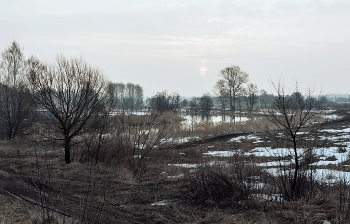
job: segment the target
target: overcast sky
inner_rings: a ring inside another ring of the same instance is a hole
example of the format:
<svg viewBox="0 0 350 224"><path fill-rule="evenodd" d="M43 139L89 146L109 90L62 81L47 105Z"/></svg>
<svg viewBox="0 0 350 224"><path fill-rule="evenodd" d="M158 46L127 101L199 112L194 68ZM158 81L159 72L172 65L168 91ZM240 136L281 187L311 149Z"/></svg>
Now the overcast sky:
<svg viewBox="0 0 350 224"><path fill-rule="evenodd" d="M237 65L250 76L250 82L257 84L259 89L264 89L271 93L270 81L277 82L280 78L292 92L294 82L298 81L301 93L308 87L314 88L316 93L349 93L350 83L350 1L340 1L320 0L316 1L300 0L287 1L235 0L192 1L154 0L112 0L108 1L74 0L1 0L0 15L0 51L6 49L14 39L18 41L26 57L33 55L44 61L51 62L59 52L67 56L83 56L88 63L99 68L114 82L130 82L141 85L148 96L160 91L177 92L182 96L198 96L212 91L221 69L233 65Z"/></svg>

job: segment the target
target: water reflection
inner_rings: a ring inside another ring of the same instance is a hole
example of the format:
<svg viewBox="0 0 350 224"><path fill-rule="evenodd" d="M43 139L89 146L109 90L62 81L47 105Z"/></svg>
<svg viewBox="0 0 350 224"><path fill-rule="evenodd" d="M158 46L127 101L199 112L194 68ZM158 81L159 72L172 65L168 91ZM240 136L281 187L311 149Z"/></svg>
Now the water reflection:
<svg viewBox="0 0 350 224"><path fill-rule="evenodd" d="M246 116L241 116L221 115L180 115L186 120L183 122L188 124L195 123L226 123L243 122L249 120L250 118Z"/></svg>

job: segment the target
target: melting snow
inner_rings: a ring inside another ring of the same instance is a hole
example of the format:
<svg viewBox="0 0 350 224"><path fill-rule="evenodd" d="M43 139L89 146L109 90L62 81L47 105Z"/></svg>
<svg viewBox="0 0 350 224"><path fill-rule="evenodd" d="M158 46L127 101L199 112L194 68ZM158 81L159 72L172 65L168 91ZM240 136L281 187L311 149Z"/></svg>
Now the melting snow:
<svg viewBox="0 0 350 224"><path fill-rule="evenodd" d="M203 153L203 155L211 156L226 157L230 157L236 154L238 152L232 151L208 151L207 153Z"/></svg>
<svg viewBox="0 0 350 224"><path fill-rule="evenodd" d="M336 170L324 169L314 169L316 170L308 171L308 175L312 175L311 174L315 177L316 180L328 183L335 183L340 181L344 181L348 183L350 182L350 172L340 171ZM277 168L269 168L264 170L273 175L279 175L284 172L282 170L282 172Z"/></svg>
<svg viewBox="0 0 350 224"><path fill-rule="evenodd" d="M276 157L292 155L293 151L292 149L288 148L280 148L262 147L258 147L253 149L251 150L253 151L245 153L246 156L253 155L260 157L272 157L270 156ZM298 153L299 154L303 153L304 149L297 149Z"/></svg>
<svg viewBox="0 0 350 224"><path fill-rule="evenodd" d="M178 174L180 175L172 176L167 176L168 179L177 179L185 177L184 176L184 174Z"/></svg>
<svg viewBox="0 0 350 224"><path fill-rule="evenodd" d="M183 163L185 164L168 164L168 166L177 166L187 168L195 168L199 165L197 164L189 164Z"/></svg>
<svg viewBox="0 0 350 224"><path fill-rule="evenodd" d="M341 116L339 116L335 114L330 114L332 115L325 115L323 116L325 120L326 119L331 120L335 120L339 118Z"/></svg>
<svg viewBox="0 0 350 224"><path fill-rule="evenodd" d="M230 139L229 142L241 142L243 140L253 140L255 142L264 142L262 141L256 136L252 135L247 135L249 136L241 136L235 137Z"/></svg>
<svg viewBox="0 0 350 224"><path fill-rule="evenodd" d="M293 161L288 161L284 160L286 161L274 161L270 162L258 163L255 165L259 166L268 167L283 166L287 166L291 164L292 162Z"/></svg>
<svg viewBox="0 0 350 224"><path fill-rule="evenodd" d="M320 156L320 161L316 162L310 165L320 165L337 164L346 160L349 152L349 148L344 148L345 150L345 152L339 152L339 147L331 147L327 148L321 148L313 150ZM330 161L325 160L330 157L334 157L334 160Z"/></svg>
<svg viewBox="0 0 350 224"><path fill-rule="evenodd" d="M251 194L251 197L255 198L261 201L269 201L273 202L271 201L282 202L283 200L283 198L281 194L268 194L270 195L264 194Z"/></svg>
<svg viewBox="0 0 350 224"><path fill-rule="evenodd" d="M350 128L347 128L343 129L339 129L341 130L335 129L326 129L320 131L324 132L335 133L350 132Z"/></svg>
<svg viewBox="0 0 350 224"><path fill-rule="evenodd" d="M163 201L156 202L151 204L151 206L164 206L169 204L171 203L167 200L161 200Z"/></svg>

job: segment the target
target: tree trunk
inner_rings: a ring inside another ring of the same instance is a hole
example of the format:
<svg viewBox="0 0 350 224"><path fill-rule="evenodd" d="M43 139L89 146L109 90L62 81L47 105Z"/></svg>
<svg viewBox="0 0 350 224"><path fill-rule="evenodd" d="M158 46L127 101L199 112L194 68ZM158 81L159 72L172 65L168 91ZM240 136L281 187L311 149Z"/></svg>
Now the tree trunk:
<svg viewBox="0 0 350 224"><path fill-rule="evenodd" d="M235 111L236 107L235 109L236 98L236 94L234 92L232 96L232 102L231 109L234 113Z"/></svg>
<svg viewBox="0 0 350 224"><path fill-rule="evenodd" d="M232 111L233 110L232 105L232 95L231 88L229 93L230 103L230 110Z"/></svg>
<svg viewBox="0 0 350 224"><path fill-rule="evenodd" d="M296 139L293 139L294 153L295 166L293 179L291 189L291 197L293 201L294 199L294 192L296 187L298 174L299 165L298 156L296 141Z"/></svg>
<svg viewBox="0 0 350 224"><path fill-rule="evenodd" d="M66 137L64 141L65 158L65 162L68 164L71 163L70 152L70 146L71 148L70 142L70 138L68 137Z"/></svg>

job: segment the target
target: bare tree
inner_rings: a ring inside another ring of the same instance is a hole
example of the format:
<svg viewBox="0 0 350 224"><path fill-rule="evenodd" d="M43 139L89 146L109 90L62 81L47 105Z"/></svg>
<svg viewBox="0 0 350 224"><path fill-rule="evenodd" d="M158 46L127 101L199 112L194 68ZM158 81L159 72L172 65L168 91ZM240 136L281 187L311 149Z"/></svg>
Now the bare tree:
<svg viewBox="0 0 350 224"><path fill-rule="evenodd" d="M217 82L214 87L214 93L217 98L219 101L221 105L221 109L224 110L226 109L226 106L229 101L229 95L226 89L225 81L222 79L218 81Z"/></svg>
<svg viewBox="0 0 350 224"><path fill-rule="evenodd" d="M144 97L143 93L143 89L140 85L136 85L135 88L135 108L137 109L141 109L142 105L143 105L143 97Z"/></svg>
<svg viewBox="0 0 350 224"><path fill-rule="evenodd" d="M180 103L181 108L186 108L187 107L189 102L188 101L187 99L183 99Z"/></svg>
<svg viewBox="0 0 350 224"><path fill-rule="evenodd" d="M199 112L200 106L200 98L196 97L193 97L189 103L189 107L191 108L191 114L195 114Z"/></svg>
<svg viewBox="0 0 350 224"><path fill-rule="evenodd" d="M249 112L252 112L253 109L255 104L257 103L258 97L258 89L256 84L251 83L249 84L248 84L246 89L245 90L245 94L246 104Z"/></svg>
<svg viewBox="0 0 350 224"><path fill-rule="evenodd" d="M30 120L30 116L33 104L31 100L30 95L27 90L27 87L24 78L26 63L24 57L19 45L16 41L13 41L9 47L4 51L2 52L0 66L0 82L1 80L0 89L0 122L7 139L9 140L13 139L24 126L25 122L26 121Z"/></svg>
<svg viewBox="0 0 350 224"><path fill-rule="evenodd" d="M86 131L90 121L100 113L104 108L104 102L106 98L106 89L107 84L103 76L99 70L91 67L81 58L76 58L68 59L63 56L57 56L55 64L44 66L40 65L40 63L33 59L32 66L29 70L28 77L33 97L40 107L48 111L52 116L52 118L47 118L45 124L49 126L51 131L57 131L60 136L53 136L53 140L59 140L63 141L63 145L65 152L65 159L66 163L71 163L71 157L70 153L73 144L72 140Z"/></svg>
<svg viewBox="0 0 350 224"><path fill-rule="evenodd" d="M178 109L180 102L180 97L178 93L176 93L168 94L167 91L162 91L164 92L159 92L150 98L147 99L148 104L150 108L158 112L172 111L174 112Z"/></svg>
<svg viewBox="0 0 350 224"><path fill-rule="evenodd" d="M263 101L265 105L272 105L275 99L274 95L272 94L268 94L266 90L263 89L260 91L259 102L262 102Z"/></svg>
<svg viewBox="0 0 350 224"><path fill-rule="evenodd" d="M236 96L236 100L238 104L239 111L241 112L242 110L242 103L244 103L245 93L245 89L242 85L237 92Z"/></svg>
<svg viewBox="0 0 350 224"><path fill-rule="evenodd" d="M122 83L109 83L108 87L109 95L109 96L115 100L115 102L114 109L125 110L135 110L140 109L143 103L143 90L141 86L140 85L136 85L132 83L127 83L126 85Z"/></svg>
<svg viewBox="0 0 350 224"><path fill-rule="evenodd" d="M110 100L114 102L113 107L113 109L118 109L124 111L126 108L127 110L126 99L126 88L124 84L122 83L109 83L108 86L108 95Z"/></svg>
<svg viewBox="0 0 350 224"><path fill-rule="evenodd" d="M195 125L197 122L197 117L200 107L200 98L196 97L193 97L189 103L189 107L191 120L191 131L193 136Z"/></svg>
<svg viewBox="0 0 350 224"><path fill-rule="evenodd" d="M149 154L164 141L167 141L170 137L174 137L176 133L174 126L170 118L172 113L168 111L164 112L160 112L150 113L139 115L135 115L130 113L122 115L122 121L123 128L120 134L121 142L126 149L129 156L128 161L133 171L133 175L140 180L141 176L145 171L147 163L149 160Z"/></svg>
<svg viewBox="0 0 350 224"><path fill-rule="evenodd" d="M226 91L229 99L230 107L231 111L235 111L235 106L236 100L243 84L248 82L249 78L248 77L249 75L245 72L241 71L240 67L234 65L221 70L219 76L222 78L217 83L216 88L220 87L219 88Z"/></svg>
<svg viewBox="0 0 350 224"><path fill-rule="evenodd" d="M206 93L202 95L203 96L199 98L199 102L202 113L209 114L211 110L211 109L213 106L213 102L212 98L209 93Z"/></svg>
<svg viewBox="0 0 350 224"><path fill-rule="evenodd" d="M278 137L282 144L286 143L285 147L291 148L291 155L294 161L293 168L293 173L290 179L283 182L283 189L287 200L293 200L295 197L295 190L298 183L298 178L301 165L301 160L313 149L317 135L316 129L311 129L313 121L317 118L315 111L319 107L319 103L312 95L312 91L308 89L304 96L298 91L297 83L294 94L291 96L286 95L284 87L280 82L277 85L273 83L273 87L276 92L276 97L271 108L265 104L265 116L270 123L273 124L273 130L263 130L275 138ZM310 144L306 144L306 126L309 129L307 135L309 139L314 133L314 140Z"/></svg>

